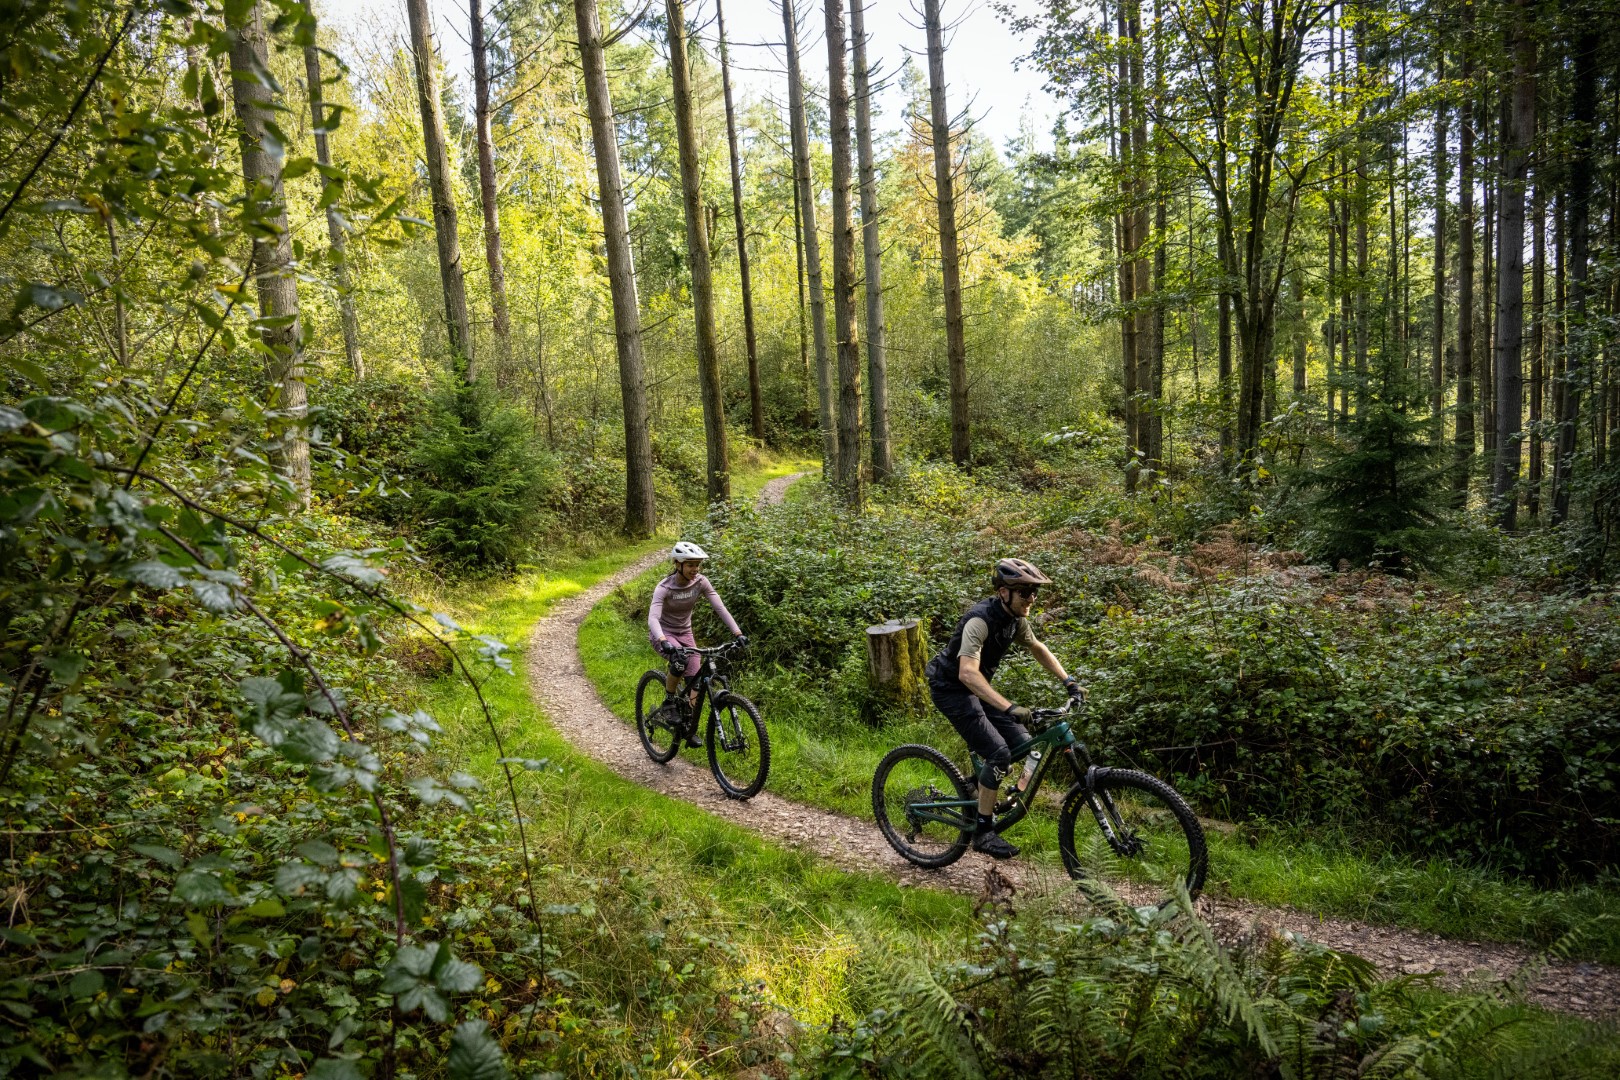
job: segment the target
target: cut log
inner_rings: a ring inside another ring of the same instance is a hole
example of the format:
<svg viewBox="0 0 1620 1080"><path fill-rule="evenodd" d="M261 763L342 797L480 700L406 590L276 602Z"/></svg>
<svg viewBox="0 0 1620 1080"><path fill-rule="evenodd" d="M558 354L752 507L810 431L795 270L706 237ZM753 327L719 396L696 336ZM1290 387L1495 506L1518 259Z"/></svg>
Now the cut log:
<svg viewBox="0 0 1620 1080"><path fill-rule="evenodd" d="M927 651L923 633L917 620L892 620L866 628L866 646L870 695L870 712L875 715L879 710L898 708L918 713L926 713L930 702L925 673Z"/></svg>

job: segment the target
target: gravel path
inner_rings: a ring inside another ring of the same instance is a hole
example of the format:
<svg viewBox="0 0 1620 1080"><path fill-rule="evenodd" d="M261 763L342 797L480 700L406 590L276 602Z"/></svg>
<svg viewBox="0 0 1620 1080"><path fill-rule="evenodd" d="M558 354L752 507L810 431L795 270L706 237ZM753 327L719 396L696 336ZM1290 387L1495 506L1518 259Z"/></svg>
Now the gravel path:
<svg viewBox="0 0 1620 1080"><path fill-rule="evenodd" d="M953 866L939 871L923 871L904 861L888 846L873 823L788 801L768 789L746 803L724 798L707 768L678 757L666 766L647 758L636 732L601 703L585 674L577 649L578 628L594 605L613 590L664 559L656 552L558 605L536 624L527 653L532 694L553 725L575 746L637 784L693 804L779 842L806 848L848 870L885 873L903 887L941 888L969 894L983 893L991 860L971 852ZM1231 899L1201 898L1198 908L1223 939L1235 940L1259 930L1293 934L1370 960L1384 975L1433 975L1443 987L1481 985L1510 976L1535 956L1531 951L1513 946L1455 941L1424 933L1316 917L1290 909L1271 909ZM1546 1007L1594 1018L1620 1016L1620 969L1592 963L1560 963L1549 966L1530 991L1530 999ZM1020 892L1042 894L1065 888L1067 880L1058 869L1014 862L996 867ZM761 504L777 504L798 474L769 481L760 497Z"/></svg>

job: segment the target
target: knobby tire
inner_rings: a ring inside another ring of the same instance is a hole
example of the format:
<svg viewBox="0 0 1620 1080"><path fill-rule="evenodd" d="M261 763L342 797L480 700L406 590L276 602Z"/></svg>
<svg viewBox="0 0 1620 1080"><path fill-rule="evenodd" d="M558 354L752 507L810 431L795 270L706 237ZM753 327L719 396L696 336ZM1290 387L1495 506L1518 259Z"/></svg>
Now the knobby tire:
<svg viewBox="0 0 1620 1080"><path fill-rule="evenodd" d="M956 829L942 822L907 819L905 809L908 803L974 798L975 793L953 762L936 749L921 744L908 744L893 749L876 768L872 789L872 805L875 819L886 840L904 858L918 866L934 870L952 864L964 854L971 840L971 824L964 813L964 826Z"/></svg>
<svg viewBox="0 0 1620 1080"><path fill-rule="evenodd" d="M1121 826L1144 845L1139 852L1121 852L1113 847L1101 830L1083 782L1074 784L1065 795L1059 818L1059 847L1065 869L1075 880L1096 875L1134 905L1144 901L1161 907L1176 898L1175 879L1184 879L1189 898L1197 899L1209 869L1206 837L1192 809L1171 786L1156 777L1131 769L1098 769L1093 782L1092 794L1097 810L1107 813L1106 797L1122 820L1114 825L1116 832ZM1080 837L1089 848L1083 852L1076 844Z"/></svg>
<svg viewBox="0 0 1620 1080"><path fill-rule="evenodd" d="M667 694L665 683L665 673L654 670L646 670L637 686L635 714L638 732L645 751L653 761L662 764L669 762L679 750L681 741L680 735L671 728L654 720L650 714L664 704ZM660 739L667 739L667 746L661 743Z"/></svg>
<svg viewBox="0 0 1620 1080"><path fill-rule="evenodd" d="M769 773L771 749L768 733L757 708L750 700L738 694L727 691L710 701L705 736L705 743L711 771L722 791L729 799L744 800L751 798L763 788ZM724 740L739 740L740 747L729 749L722 744Z"/></svg>

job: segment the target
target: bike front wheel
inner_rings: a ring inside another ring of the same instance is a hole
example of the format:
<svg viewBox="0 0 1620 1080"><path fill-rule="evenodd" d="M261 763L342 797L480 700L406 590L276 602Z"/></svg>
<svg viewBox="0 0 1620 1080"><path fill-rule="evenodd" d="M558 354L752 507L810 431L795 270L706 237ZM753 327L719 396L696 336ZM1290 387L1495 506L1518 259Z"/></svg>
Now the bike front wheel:
<svg viewBox="0 0 1620 1080"><path fill-rule="evenodd" d="M880 763L874 775L872 791L873 812L882 834L894 849L912 864L931 869L947 866L959 859L968 847L974 825L974 792L953 763L940 752L925 745L907 744L892 750Z"/></svg>
<svg viewBox="0 0 1620 1080"><path fill-rule="evenodd" d="M768 733L756 706L746 698L726 691L710 703L705 739L710 768L722 791L729 798L742 800L751 798L763 788L769 772L771 750Z"/></svg>
<svg viewBox="0 0 1620 1080"><path fill-rule="evenodd" d="M1178 883L1184 883L1188 896L1196 900L1206 879L1208 861L1206 838L1193 810L1170 785L1153 776L1133 770L1099 768L1089 791L1083 782L1073 785L1065 796L1059 819L1059 846L1064 866L1070 877L1099 879L1133 906L1164 905L1177 898ZM1095 823L1094 829L1078 825L1082 819Z"/></svg>
<svg viewBox="0 0 1620 1080"><path fill-rule="evenodd" d="M679 748L681 739L677 717L670 714L675 706L666 691L664 672L649 670L643 674L637 687L635 713L638 732L646 753L653 761L662 764L672 760Z"/></svg>

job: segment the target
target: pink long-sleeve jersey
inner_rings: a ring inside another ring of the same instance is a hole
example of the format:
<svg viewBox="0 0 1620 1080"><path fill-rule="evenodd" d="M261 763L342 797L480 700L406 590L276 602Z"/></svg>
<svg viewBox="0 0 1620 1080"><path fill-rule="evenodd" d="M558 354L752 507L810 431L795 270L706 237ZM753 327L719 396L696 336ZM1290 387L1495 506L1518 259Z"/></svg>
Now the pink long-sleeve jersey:
<svg viewBox="0 0 1620 1080"><path fill-rule="evenodd" d="M648 624L654 641L671 634L690 634L692 626L692 613L699 599L705 598L732 635L740 634L740 629L707 577L700 574L690 584L681 585L678 573L672 573L656 585L649 609Z"/></svg>

